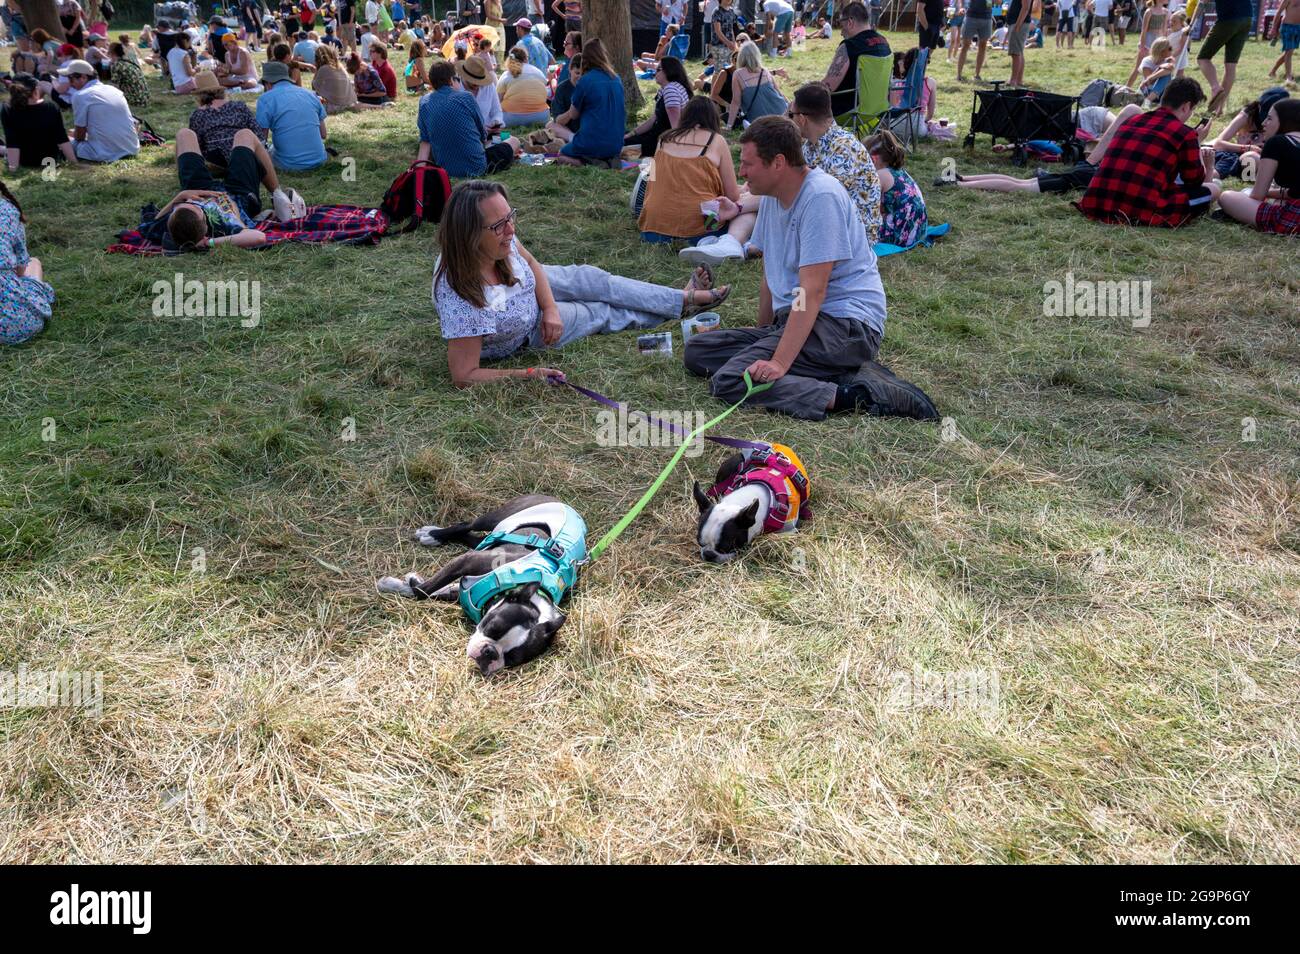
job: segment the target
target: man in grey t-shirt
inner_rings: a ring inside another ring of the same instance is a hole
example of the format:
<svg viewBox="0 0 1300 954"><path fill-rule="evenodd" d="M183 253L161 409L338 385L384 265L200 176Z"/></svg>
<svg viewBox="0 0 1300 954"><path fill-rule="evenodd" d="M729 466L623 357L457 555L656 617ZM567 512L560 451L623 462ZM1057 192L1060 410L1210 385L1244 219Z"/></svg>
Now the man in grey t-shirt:
<svg viewBox="0 0 1300 954"><path fill-rule="evenodd" d="M868 408L871 395L853 379L864 362L875 359L884 330L886 301L874 254L858 212L842 185L835 178L805 165L799 129L786 117L766 116L754 122L741 136L741 171L754 195L762 196L751 244L762 251L763 273L757 327L719 330L692 336L685 349L684 364L693 373L711 376L711 394L730 403L745 395L744 374L748 370L755 384L772 384L770 389L753 397L751 403L806 419L821 420L829 413Z"/></svg>

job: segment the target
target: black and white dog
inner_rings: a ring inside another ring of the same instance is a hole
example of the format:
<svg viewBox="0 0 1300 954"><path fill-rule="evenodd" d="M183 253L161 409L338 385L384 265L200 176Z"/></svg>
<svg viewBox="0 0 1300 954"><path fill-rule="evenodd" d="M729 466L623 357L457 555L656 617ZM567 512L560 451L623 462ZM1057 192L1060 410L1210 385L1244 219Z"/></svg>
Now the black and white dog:
<svg viewBox="0 0 1300 954"><path fill-rule="evenodd" d="M555 589L533 581L501 589L482 601L481 616L467 645L467 654L485 677L536 658L552 644L554 635L567 618L555 605ZM446 527L426 526L417 531L414 539L427 547L455 541L476 548L492 533L534 535L543 540L564 540L569 544L557 559L579 561L585 554L585 525L574 510L553 497L535 494L522 496L473 519ZM539 549L514 542L502 542L484 549L474 549L457 556L426 580L413 572L404 578L384 577L377 582L377 590L418 599L459 600L466 606L461 587L470 587L477 579L504 570L506 584L516 577L509 572L538 559ZM568 586L561 584L561 597L568 594ZM574 562L571 578L577 576Z"/></svg>
<svg viewBox="0 0 1300 954"><path fill-rule="evenodd" d="M697 530L697 540L702 558L710 562L729 562L762 533L791 532L812 515L808 505L811 488L804 465L788 446L775 444L748 448L725 459L718 470L714 485L706 492L694 481L693 494L700 512Z"/></svg>

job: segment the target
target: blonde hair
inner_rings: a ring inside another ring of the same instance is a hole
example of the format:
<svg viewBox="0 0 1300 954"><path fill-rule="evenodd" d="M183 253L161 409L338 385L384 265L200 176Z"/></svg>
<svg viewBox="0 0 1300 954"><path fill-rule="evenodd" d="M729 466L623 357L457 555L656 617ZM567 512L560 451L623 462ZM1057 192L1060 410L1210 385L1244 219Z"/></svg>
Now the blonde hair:
<svg viewBox="0 0 1300 954"><path fill-rule="evenodd" d="M762 71L762 55L756 44L751 41L746 41L740 48L736 58L737 67L755 71Z"/></svg>
<svg viewBox="0 0 1300 954"><path fill-rule="evenodd" d="M1157 64L1168 57L1172 52L1172 45L1167 37L1162 36L1155 39L1152 43L1150 51L1150 55L1153 62Z"/></svg>
<svg viewBox="0 0 1300 954"><path fill-rule="evenodd" d="M315 66L319 67L328 66L337 68L339 65L338 55L331 45L327 44L320 44L315 51Z"/></svg>

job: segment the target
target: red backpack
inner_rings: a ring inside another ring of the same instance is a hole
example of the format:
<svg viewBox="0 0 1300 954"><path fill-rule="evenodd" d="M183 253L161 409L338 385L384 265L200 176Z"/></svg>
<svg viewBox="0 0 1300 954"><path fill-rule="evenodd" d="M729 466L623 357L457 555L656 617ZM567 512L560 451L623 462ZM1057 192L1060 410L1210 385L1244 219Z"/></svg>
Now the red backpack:
<svg viewBox="0 0 1300 954"><path fill-rule="evenodd" d="M418 160L397 177L386 192L380 206L393 223L409 218L410 221L400 234L404 234L417 228L422 222L439 223L447 202L451 194L451 185L447 172L430 160Z"/></svg>

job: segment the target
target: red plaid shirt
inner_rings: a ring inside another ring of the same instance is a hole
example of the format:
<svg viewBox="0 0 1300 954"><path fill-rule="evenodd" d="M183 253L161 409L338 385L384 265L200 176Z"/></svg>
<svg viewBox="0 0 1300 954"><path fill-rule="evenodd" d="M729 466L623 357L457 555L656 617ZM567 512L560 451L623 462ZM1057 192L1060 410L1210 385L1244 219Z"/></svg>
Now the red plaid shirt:
<svg viewBox="0 0 1300 954"><path fill-rule="evenodd" d="M1077 206L1087 218L1107 223L1179 226L1192 216L1189 199L1202 189L1204 174L1196 132L1177 118L1170 110L1161 107L1127 120L1117 132L1105 153L1098 170Z"/></svg>

